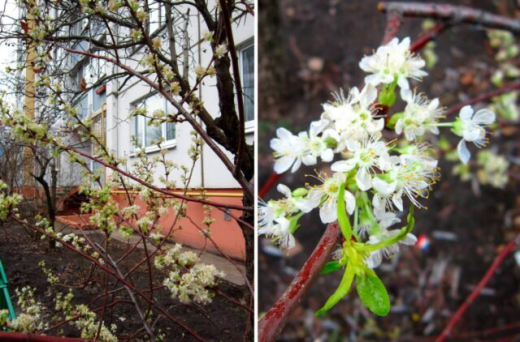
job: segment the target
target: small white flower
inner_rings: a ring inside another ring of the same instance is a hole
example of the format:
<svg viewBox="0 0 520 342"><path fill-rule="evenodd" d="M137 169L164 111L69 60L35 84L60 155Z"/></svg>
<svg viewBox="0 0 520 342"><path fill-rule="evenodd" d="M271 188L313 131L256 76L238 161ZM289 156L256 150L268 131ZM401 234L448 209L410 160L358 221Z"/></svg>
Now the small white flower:
<svg viewBox="0 0 520 342"><path fill-rule="evenodd" d="M428 155L426 145L422 145L414 153L404 154L400 156L393 156L389 158L393 164L384 177L375 176L372 182L375 192L372 203L375 208L381 210L385 208L391 209L392 203L399 211L403 211L403 203L402 196L406 195L415 206L421 209L422 205L417 200L418 197L427 198L430 186L435 183L438 178L437 161Z"/></svg>
<svg viewBox="0 0 520 342"><path fill-rule="evenodd" d="M308 135L307 132L302 132L299 134L299 138L303 147L303 153L302 160L305 165L315 165L317 162L317 157L320 157L323 161L328 162L333 161L334 153L332 149L327 147L324 137L319 136L328 125L330 121L326 120L319 120L311 123Z"/></svg>
<svg viewBox="0 0 520 342"><path fill-rule="evenodd" d="M216 58L220 59L221 58L226 54L228 50L227 51L227 46L224 44L219 44L215 49L215 54Z"/></svg>
<svg viewBox="0 0 520 342"><path fill-rule="evenodd" d="M374 169L377 165L381 169L386 169L387 165L386 160L388 156L388 148L384 142L379 140L381 136L378 134L364 139L360 142L351 140L346 143L349 151L354 154L346 160L335 162L331 167L332 170L338 172L348 172L357 166L358 170L356 176L356 182L361 191L369 190L372 186L372 180L371 173L374 173Z"/></svg>
<svg viewBox="0 0 520 342"><path fill-rule="evenodd" d="M326 145L326 138L331 135L323 136L322 134L324 130L329 124L329 120L319 120L311 123L309 132L302 132L297 136L292 135L290 132L283 128L277 129L277 138L271 140L271 148L275 151L274 155L277 159L274 168L277 173L283 173L292 166L291 172L295 172L300 167L302 162L306 165L315 165L319 156L323 161L328 162L332 161L334 156L334 151Z"/></svg>
<svg viewBox="0 0 520 342"><path fill-rule="evenodd" d="M431 101L421 94L417 94L407 89L401 90L401 97L408 103L401 118L396 121L395 130L397 134L403 133L408 141L413 141L422 136L423 136L427 130L433 134L439 134L439 130L436 125L441 117L442 117L443 109L439 107L439 99L434 99Z"/></svg>
<svg viewBox="0 0 520 342"><path fill-rule="evenodd" d="M307 204L309 208L315 208L320 206L320 217L323 223L330 223L337 220L337 201L341 185L346 182L346 175L343 173L335 173L331 178L319 178L324 184L311 188L306 198ZM346 189L344 197L346 204L346 209L349 214L353 214L356 203L354 195L347 190Z"/></svg>
<svg viewBox="0 0 520 342"><path fill-rule="evenodd" d="M459 157L464 164L467 164L471 156L471 154L466 145L465 141L472 142L478 147L483 147L486 143L485 137L486 135L485 125L491 125L495 120L495 114L487 109L482 109L474 113L472 107L468 105L462 108L459 114L460 120L462 127L462 138L457 147Z"/></svg>
<svg viewBox="0 0 520 342"><path fill-rule="evenodd" d="M400 233L399 229L389 231L388 228L396 223L400 222L395 213L387 212L383 210L374 210L374 214L381 229L379 233L370 236L367 244L377 244L387 240ZM368 267L375 268L381 264L383 257L390 258L394 255L399 252L399 247L397 242L396 244L390 245L373 252L370 255L365 261ZM415 245L417 239L412 233L408 233L405 238L398 242L407 245Z"/></svg>
<svg viewBox="0 0 520 342"><path fill-rule="evenodd" d="M301 165L302 161L302 144L300 139L284 128L277 128L277 138L272 139L270 145L274 151L274 156L276 159L274 166L274 171L280 174L288 170L292 166L291 173L297 171Z"/></svg>
<svg viewBox="0 0 520 342"><path fill-rule="evenodd" d="M392 39L387 45L379 47L373 55L364 57L359 64L361 69L372 74L365 78L365 82L376 86L381 83L386 84L392 84L397 78L397 83L401 89L409 89L408 78L419 80L428 74L421 69L425 66L425 61L421 58L415 55L410 52L410 38L408 37L399 42L397 38Z"/></svg>
<svg viewBox="0 0 520 342"><path fill-rule="evenodd" d="M290 220L283 217L275 218L272 225L268 226L260 227L258 231L260 235L265 235L273 239L281 248L286 249L292 249L295 245L295 239L289 230L290 226Z"/></svg>
<svg viewBox="0 0 520 342"><path fill-rule="evenodd" d="M335 94L336 101L332 104L328 103L323 105L324 111L322 118L332 122L331 127L325 131L325 135L330 134L334 132L335 136L342 136L338 141L343 142L349 140L360 140L369 135L382 131L384 127L384 119L376 117L374 102L377 98L377 90L374 86L367 84L360 92L357 87L352 88L347 98L344 97L343 93ZM345 148L344 144L339 143L338 150L341 150Z"/></svg>

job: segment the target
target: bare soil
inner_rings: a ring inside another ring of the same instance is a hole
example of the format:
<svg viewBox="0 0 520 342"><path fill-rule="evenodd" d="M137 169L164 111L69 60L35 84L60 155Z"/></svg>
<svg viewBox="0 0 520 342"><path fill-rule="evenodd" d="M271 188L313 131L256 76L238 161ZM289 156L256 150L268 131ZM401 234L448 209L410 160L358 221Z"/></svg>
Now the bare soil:
<svg viewBox="0 0 520 342"><path fill-rule="evenodd" d="M15 289L30 286L36 288L36 299L42 302L46 308L45 315L49 318L53 316L54 298L57 292L67 293L71 288L75 297L74 303L92 304L93 308L103 306L102 300L92 301L104 292L105 274L97 270L89 281L90 263L76 254L63 248L49 248L48 243L29 233L23 228L11 223L4 223L3 229L0 229L0 257L6 271L12 298L17 310ZM216 296L211 304L205 306L185 305L171 298L167 290L159 289L154 292L154 296L170 314L195 331L209 341L238 341L243 339L247 317L246 312L220 295ZM117 334L121 341L142 341L142 336L129 337L142 327L132 302L128 301L128 296L124 290L116 293L113 299L127 301L115 306L113 310L107 309L104 322L109 326L113 323L117 325ZM157 323L158 328L165 334L165 341L190 341L194 339L180 327L161 317ZM246 288L221 280L217 290L239 301L243 300L248 292ZM141 289L149 288L148 268L140 267L129 279L136 286ZM122 272L126 272L145 256L143 250L138 248L120 265ZM59 285L50 286L40 267L40 261L45 261L47 267L60 277ZM47 334L71 337L79 337L79 332L68 324ZM116 240L112 240L110 250L114 259L128 250L129 246ZM161 284L166 274L155 270L153 276L155 284ZM108 277L109 290L121 287ZM90 233L89 238L96 239L96 235ZM50 327L57 322L49 321ZM147 307L144 303L140 303L142 308Z"/></svg>

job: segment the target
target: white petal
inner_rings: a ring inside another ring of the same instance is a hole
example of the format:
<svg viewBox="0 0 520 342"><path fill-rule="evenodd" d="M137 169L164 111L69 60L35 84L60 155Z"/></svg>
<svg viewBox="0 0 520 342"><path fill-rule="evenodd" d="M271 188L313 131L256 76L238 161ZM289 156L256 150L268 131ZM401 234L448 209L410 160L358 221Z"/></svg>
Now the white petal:
<svg viewBox="0 0 520 342"><path fill-rule="evenodd" d="M347 160L339 161L332 164L331 166L331 170L337 172L347 172L353 169L357 162L355 159L349 159Z"/></svg>
<svg viewBox="0 0 520 342"><path fill-rule="evenodd" d="M471 156L471 154L466 145L465 141L463 140L461 140L458 145L457 148L458 154L461 161L465 164L467 164Z"/></svg>
<svg viewBox="0 0 520 342"><path fill-rule="evenodd" d="M354 152L360 149L361 145L358 141L352 139L348 139L346 142L346 145L349 151Z"/></svg>
<svg viewBox="0 0 520 342"><path fill-rule="evenodd" d="M472 120L476 123L479 124L484 124L488 125L492 124L495 120L495 114L489 110L487 109L481 109L475 113Z"/></svg>
<svg viewBox="0 0 520 342"><path fill-rule="evenodd" d="M409 89L409 84L407 78L404 76L399 76L398 80L398 84L401 89Z"/></svg>
<svg viewBox="0 0 520 342"><path fill-rule="evenodd" d="M282 193L285 197L289 198L293 196L292 195L290 188L283 184L278 184L277 189L280 193Z"/></svg>
<svg viewBox="0 0 520 342"><path fill-rule="evenodd" d="M325 162L331 162L333 160L334 156L333 150L329 148L325 150L321 153L321 159Z"/></svg>
<svg viewBox="0 0 520 342"><path fill-rule="evenodd" d="M392 197L392 201L396 207L399 211L403 211L403 204L402 195L398 194L396 194Z"/></svg>
<svg viewBox="0 0 520 342"><path fill-rule="evenodd" d="M406 102L409 103L413 103L413 94L411 90L407 88L403 89L402 87L400 93L402 99Z"/></svg>
<svg viewBox="0 0 520 342"><path fill-rule="evenodd" d="M310 136L313 137L320 133L328 126L329 122L328 120L318 120L320 121L315 121L311 122L310 129Z"/></svg>
<svg viewBox="0 0 520 342"><path fill-rule="evenodd" d="M291 167L291 172L293 173L297 171L300 167L302 162L301 158L296 158L296 160L292 168Z"/></svg>
<svg viewBox="0 0 520 342"><path fill-rule="evenodd" d="M283 173L288 170L295 161L296 158L289 156L285 156L280 158L275 161L274 168L275 172L279 174ZM296 171L297 170L293 170L292 172Z"/></svg>
<svg viewBox="0 0 520 342"><path fill-rule="evenodd" d="M383 82L383 80L379 74L373 74L365 77L365 83L370 84L374 86L376 86L381 83ZM371 71L369 70L364 70L367 71Z"/></svg>
<svg viewBox="0 0 520 342"><path fill-rule="evenodd" d="M385 197L387 197L396 190L396 182L388 183L385 181L376 176L372 181L372 186L376 189L378 193Z"/></svg>
<svg viewBox="0 0 520 342"><path fill-rule="evenodd" d="M317 164L317 159L313 154L310 154L303 156L302 161L305 165L309 166Z"/></svg>
<svg viewBox="0 0 520 342"><path fill-rule="evenodd" d="M472 142L473 141L483 138L483 134L485 137L485 132L482 127L478 126L479 125L474 125L474 126L467 129L463 131L463 136L464 140Z"/></svg>
<svg viewBox="0 0 520 342"><path fill-rule="evenodd" d="M416 236L410 233L408 233L404 239L399 242L406 245L412 245L412 246L416 244L417 240Z"/></svg>
<svg viewBox="0 0 520 342"><path fill-rule="evenodd" d="M462 107L459 114L460 118L464 121L470 121L474 111L470 105L469 105Z"/></svg>
<svg viewBox="0 0 520 342"><path fill-rule="evenodd" d="M347 211L351 216L354 211L356 206L356 202L355 197L351 192L347 191L345 191L345 195L346 209Z"/></svg>
<svg viewBox="0 0 520 342"><path fill-rule="evenodd" d="M369 268L376 268L381 264L382 260L382 253L379 251L374 251L376 252L372 252L370 256L367 258L366 263Z"/></svg>
<svg viewBox="0 0 520 342"><path fill-rule="evenodd" d="M326 200L325 202L320 209L320 217L323 223L329 223L333 222L337 220L337 201L335 200Z"/></svg>
<svg viewBox="0 0 520 342"><path fill-rule="evenodd" d="M367 170L364 168L360 168L357 173L356 176L356 182L361 191L365 191L369 190L372 186L371 177Z"/></svg>

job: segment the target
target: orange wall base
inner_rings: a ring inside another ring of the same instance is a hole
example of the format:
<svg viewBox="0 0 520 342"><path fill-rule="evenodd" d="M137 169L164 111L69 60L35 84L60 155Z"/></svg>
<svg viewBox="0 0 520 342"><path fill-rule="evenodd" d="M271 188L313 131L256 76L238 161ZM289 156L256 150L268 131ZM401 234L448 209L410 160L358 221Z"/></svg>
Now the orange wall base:
<svg viewBox="0 0 520 342"><path fill-rule="evenodd" d="M167 214L159 220L162 235L168 235L173 226L172 240L197 249L204 249L214 252L218 254L218 250L210 240L205 238L197 227L204 229L208 228L202 222L204 218L203 204L192 202L188 202L187 207L187 217L191 218L192 222L187 218L180 219L174 224L176 216L172 207ZM228 221L224 218L225 214L214 207L211 216L215 221L210 227L211 237L222 253L235 259L245 260L245 242L242 231L236 221L230 217ZM242 205L242 191L237 189L208 189L206 192L208 200L233 205ZM126 193L122 190L116 190L112 192L112 196L122 209L129 204ZM146 207L144 202L134 193L130 194L140 208L139 216L146 213ZM231 214L236 217L240 217L241 212L236 210L230 210Z"/></svg>

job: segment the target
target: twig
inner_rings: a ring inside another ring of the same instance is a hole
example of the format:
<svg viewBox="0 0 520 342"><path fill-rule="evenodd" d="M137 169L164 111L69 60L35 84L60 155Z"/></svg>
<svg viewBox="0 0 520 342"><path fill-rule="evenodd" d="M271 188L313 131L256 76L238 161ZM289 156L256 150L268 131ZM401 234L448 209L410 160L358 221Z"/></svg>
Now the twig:
<svg viewBox="0 0 520 342"><path fill-rule="evenodd" d="M39 335L27 333L20 333L6 332L0 331L0 341L23 341L46 342L69 342L69 341L73 342L86 341L85 339L77 338L66 338L49 336Z"/></svg>
<svg viewBox="0 0 520 342"><path fill-rule="evenodd" d="M477 96L469 100L459 104L449 107L446 112L446 115L456 114L461 108L467 105L472 105L478 103L487 101L495 97L507 92L515 90L520 89L520 81L516 81L505 85L495 90L488 93Z"/></svg>
<svg viewBox="0 0 520 342"><path fill-rule="evenodd" d="M400 13L404 16L409 17L423 17L446 20L450 20L456 23L460 23L475 24L490 28L504 29L519 34L520 32L520 21L481 10L465 6L456 6L445 4L419 3L410 2L382 2L378 4L378 10L385 13L392 12Z"/></svg>
<svg viewBox="0 0 520 342"><path fill-rule="evenodd" d="M387 11L386 22L386 26L384 36L382 41L382 45L385 45L393 39L396 35L401 25L402 19L402 15L400 12L394 11L389 11L388 13Z"/></svg>
<svg viewBox="0 0 520 342"><path fill-rule="evenodd" d="M495 259L493 263L489 268L477 286L470 295L459 308L455 314L450 320L448 324L441 334L436 340L436 342L442 342L446 340L446 339L462 317L465 312L473 302L479 295L481 291L491 279L497 269L502 263L507 256L512 252L515 247L520 241L520 233L507 245Z"/></svg>
<svg viewBox="0 0 520 342"><path fill-rule="evenodd" d="M298 274L289 286L284 293L260 321L258 326L259 342L266 342L273 341L284 325L288 317L299 304L304 295L310 287L312 282L320 272L333 250L340 235L340 230L337 223L333 223L328 225L326 230L318 244Z"/></svg>
<svg viewBox="0 0 520 342"><path fill-rule="evenodd" d="M273 172L267 181L260 190L259 189L258 196L259 198L263 198L269 191L285 174L286 173L279 174L275 172Z"/></svg>
<svg viewBox="0 0 520 342"><path fill-rule="evenodd" d="M438 23L436 26L429 30L424 33L411 44L410 49L411 52L415 52L420 50L429 42L433 40L450 26L451 25L449 25L445 23Z"/></svg>

